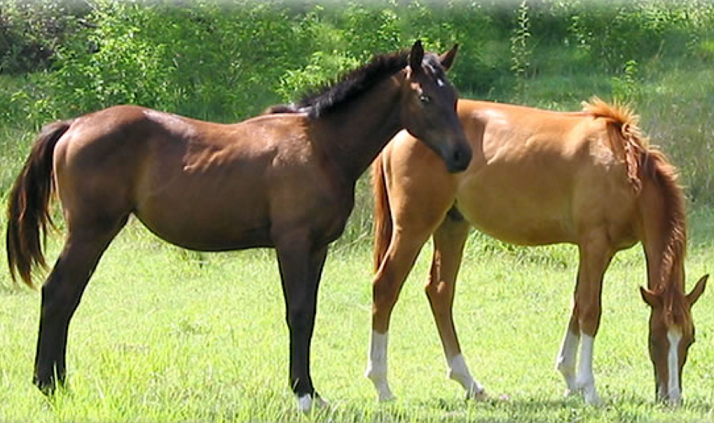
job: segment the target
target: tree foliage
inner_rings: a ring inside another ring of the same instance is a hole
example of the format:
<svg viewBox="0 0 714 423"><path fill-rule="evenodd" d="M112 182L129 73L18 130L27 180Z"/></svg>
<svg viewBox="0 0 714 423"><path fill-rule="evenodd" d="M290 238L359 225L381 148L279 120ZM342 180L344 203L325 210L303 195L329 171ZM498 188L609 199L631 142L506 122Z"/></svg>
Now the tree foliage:
<svg viewBox="0 0 714 423"><path fill-rule="evenodd" d="M691 72L709 69L714 61L714 3L701 0L590 1L586 0L449 0L444 2L411 0L336 1L300 0L87 0L83 2L52 0L0 0L0 114L6 126L36 127L51 120L70 117L120 103L138 104L203 119L229 122L257 114L271 104L296 100L301 94L366 61L372 54L406 48L419 37L430 50L442 51L459 42L461 50L451 78L465 96L524 103L569 109L593 95L630 102L654 116L668 116L654 100L672 91L670 84L684 82ZM687 120L711 119L711 114L691 116L693 110L714 109L713 83L701 77L701 85L686 88L687 100L700 106L685 110ZM697 165L686 182L700 187L691 191L704 193L714 185L706 170L711 158ZM697 136L702 139L713 134L706 132ZM677 153L687 158L687 149Z"/></svg>

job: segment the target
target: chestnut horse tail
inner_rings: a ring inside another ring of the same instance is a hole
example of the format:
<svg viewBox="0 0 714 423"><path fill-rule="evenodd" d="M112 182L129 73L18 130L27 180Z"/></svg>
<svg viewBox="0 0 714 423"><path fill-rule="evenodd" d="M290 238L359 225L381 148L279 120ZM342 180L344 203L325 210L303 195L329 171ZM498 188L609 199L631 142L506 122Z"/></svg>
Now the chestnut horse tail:
<svg viewBox="0 0 714 423"><path fill-rule="evenodd" d="M643 166L650 150L649 141L642 133L638 125L639 117L629 107L615 103L609 104L594 96L589 102L583 103L584 111L597 118L606 119L608 127L610 146L618 156L623 157L627 170L627 177L635 193L639 194L642 189Z"/></svg>
<svg viewBox="0 0 714 423"><path fill-rule="evenodd" d="M381 153L373 163L372 170L372 180L374 204L374 266L375 272L378 271L386 253L391 240L393 230L391 212L386 186L386 181L383 166L382 157Z"/></svg>
<svg viewBox="0 0 714 423"><path fill-rule="evenodd" d="M12 187L9 198L6 240L7 259L12 278L15 282L17 273L28 286L33 287L32 280L32 269L35 265L47 268L43 252L43 247L47 232L47 225L53 225L49 209L49 201L54 190L53 177L53 155L55 146L60 137L69 129L71 121L60 121L45 126L35 142L20 174ZM42 231L42 243L39 237Z"/></svg>

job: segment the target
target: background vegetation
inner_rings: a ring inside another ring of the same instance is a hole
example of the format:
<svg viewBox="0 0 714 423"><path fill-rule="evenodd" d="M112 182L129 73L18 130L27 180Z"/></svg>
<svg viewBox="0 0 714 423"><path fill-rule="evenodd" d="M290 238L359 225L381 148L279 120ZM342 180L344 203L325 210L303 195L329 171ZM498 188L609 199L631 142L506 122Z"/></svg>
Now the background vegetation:
<svg viewBox="0 0 714 423"><path fill-rule="evenodd" d="M36 1L1 0L0 5L0 109L2 149L23 156L29 140L42 124L121 103L137 104L203 119L231 123L257 114L273 103L291 101L306 91L367 60L372 54L406 48L418 37L432 50L444 50L457 41L463 47L451 76L464 97L521 103L561 110L578 109L580 102L594 95L629 102L642 115L644 128L681 168L691 199L696 202L714 203L714 151L712 121L714 106L714 3L698 0L597 1L577 0L530 0L519 2L495 0L434 2L406 0L377 0L369 3L307 0L225 1L134 0ZM3 166L0 192L5 191L21 160Z"/></svg>
<svg viewBox="0 0 714 423"><path fill-rule="evenodd" d="M370 385L362 376L369 331L370 284L370 198L364 180L347 234L337 243L326 266L313 351L313 371L317 385L336 407L310 416L296 415L286 381L287 334L273 254L259 251L214 255L191 253L163 244L133 221L105 255L73 323L68 355L72 390L46 402L30 384L39 296L11 286L8 274L0 270L0 421L540 421L713 421L714 296L708 291L694 310L699 333L684 378L686 407L676 412L653 405L652 369L646 354L647 309L638 298L636 286L644 283L644 263L638 248L619 255L605 281L603 326L596 349L595 372L607 405L603 410L586 407L577 399L561 400L562 383L551 367L568 313L578 255L571 246L520 249L474 234L468 246L455 306L461 339L474 372L492 392L510 400L474 404L462 402L457 386L443 377L443 358L419 282L408 281L392 322L392 379L399 402L378 408ZM702 0L589 1L585 0L469 1L374 0L368 3L353 1L274 0L32 1L0 0L0 206L23 162L40 125L121 103L132 103L207 120L231 123L260 113L271 104L295 100L302 93L367 60L372 54L406 48L419 37L430 50L443 51L458 41L461 53L450 76L464 97L524 104L558 110L577 110L591 95L628 102L642 115L642 127L680 169L690 203L692 229L688 274L692 279L711 269L714 223L714 3ZM421 280L426 275L427 250L413 273ZM50 237L50 257L57 253L61 236ZM0 251L0 269L6 268L4 251Z"/></svg>

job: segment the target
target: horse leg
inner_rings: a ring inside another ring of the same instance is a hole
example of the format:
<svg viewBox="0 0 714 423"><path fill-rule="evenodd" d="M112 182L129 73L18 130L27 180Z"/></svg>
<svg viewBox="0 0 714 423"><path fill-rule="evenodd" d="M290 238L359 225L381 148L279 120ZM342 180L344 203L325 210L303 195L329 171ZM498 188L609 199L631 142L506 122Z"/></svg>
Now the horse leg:
<svg viewBox="0 0 714 423"><path fill-rule="evenodd" d="M580 261L572 311L571 316L558 359L558 367L565 379L569 389L565 393L581 392L587 403L594 405L598 405L602 403L596 389L592 366L594 340L599 327L601 314L601 296L603 276L614 254L608 241L607 234L599 231L594 231L581 238L579 245ZM578 343L580 343L580 359L576 376L574 372Z"/></svg>
<svg viewBox="0 0 714 423"><path fill-rule="evenodd" d="M452 311L456 278L460 267L462 256L470 225L453 209L433 235L434 247L432 265L429 279L425 289L443 346L448 368L447 376L461 384L467 393L467 398L485 398L485 391L481 384L473 379L462 355L454 324Z"/></svg>
<svg viewBox="0 0 714 423"><path fill-rule="evenodd" d="M569 396L576 393L577 389L575 381L576 375L576 364L577 352L580 341L580 328L577 316L578 314L576 309L577 303L573 302L571 317L565 332L556 363L556 369L561 373L565 380L567 387L565 392L565 396Z"/></svg>
<svg viewBox="0 0 714 423"><path fill-rule="evenodd" d="M126 217L120 221L91 226L85 224L80 229L71 226L63 249L42 289L41 310L34 375L34 382L45 394L50 394L54 391L56 382L64 384L66 376L66 364L65 357L69 323L81 299L82 294L99 260L109 244L126 222Z"/></svg>
<svg viewBox="0 0 714 423"><path fill-rule="evenodd" d="M310 348L314 325L319 283L327 253L327 246L312 249L307 235L302 233L294 236L283 236L277 244L277 254L286 309L286 320L290 335L289 383L298 400L298 408L304 412L311 410L313 398L322 406L324 403L314 389L310 374Z"/></svg>
<svg viewBox="0 0 714 423"><path fill-rule="evenodd" d="M404 283L423 245L428 237L429 231L415 231L396 228L387 251L373 282L373 305L372 330L367 368L365 376L372 381L379 395L379 401L388 401L394 399L387 380L387 360L388 332L391 313Z"/></svg>

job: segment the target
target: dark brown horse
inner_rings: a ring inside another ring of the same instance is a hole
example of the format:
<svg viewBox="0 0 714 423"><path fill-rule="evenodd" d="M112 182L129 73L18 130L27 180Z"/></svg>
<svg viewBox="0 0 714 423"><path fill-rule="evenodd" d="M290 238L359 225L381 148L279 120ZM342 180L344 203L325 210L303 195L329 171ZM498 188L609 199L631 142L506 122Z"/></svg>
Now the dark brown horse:
<svg viewBox="0 0 714 423"><path fill-rule="evenodd" d="M465 172L449 175L437 158L408 133L401 132L377 158L374 168L375 217L375 264L373 328L367 376L372 379L382 401L392 397L387 380L387 344L390 316L404 281L424 243L432 236L434 243L433 261L426 291L446 355L450 377L460 383L470 396L484 396L484 388L472 377L461 352L452 317L454 286L470 226L505 242L522 245L569 243L579 246L580 259L572 311L557 361L557 367L565 379L568 394L582 394L588 403L600 404L592 367L594 340L600 324L602 279L614 254L641 241L647 262L648 288L641 288L642 297L651 308L649 344L658 398L677 405L681 399L681 374L695 334L691 308L704 291L708 274L700 279L688 295L685 290L686 223L683 193L676 180L676 171L659 150L649 144L637 126L638 117L625 108L609 105L595 98L582 112L560 113L518 106L466 100L459 101L458 112L473 151L473 161ZM581 358L576 369L577 349Z"/></svg>
<svg viewBox="0 0 714 423"><path fill-rule="evenodd" d="M134 106L119 106L45 126L10 194L7 239L8 262L14 279L16 272L30 287L32 267L45 264L40 240L50 220L48 205L53 190L57 192L68 228L63 250L42 289L42 307L33 382L46 393L54 390L56 381L62 383L66 376L65 360L68 326L86 285L104 250L133 214L160 238L186 248L205 251L220 251L262 247L275 247L282 281L290 339L290 384L303 411L309 409L317 396L311 379L309 361L318 287L329 244L340 236L353 206L355 182L395 133L404 128L423 140L454 172L466 169L472 155L456 113L456 93L444 74L454 61L456 47L441 56L425 54L419 41L408 51L375 57L370 63L350 73L335 84L293 106L276 107L269 114L231 125L204 122Z"/></svg>

